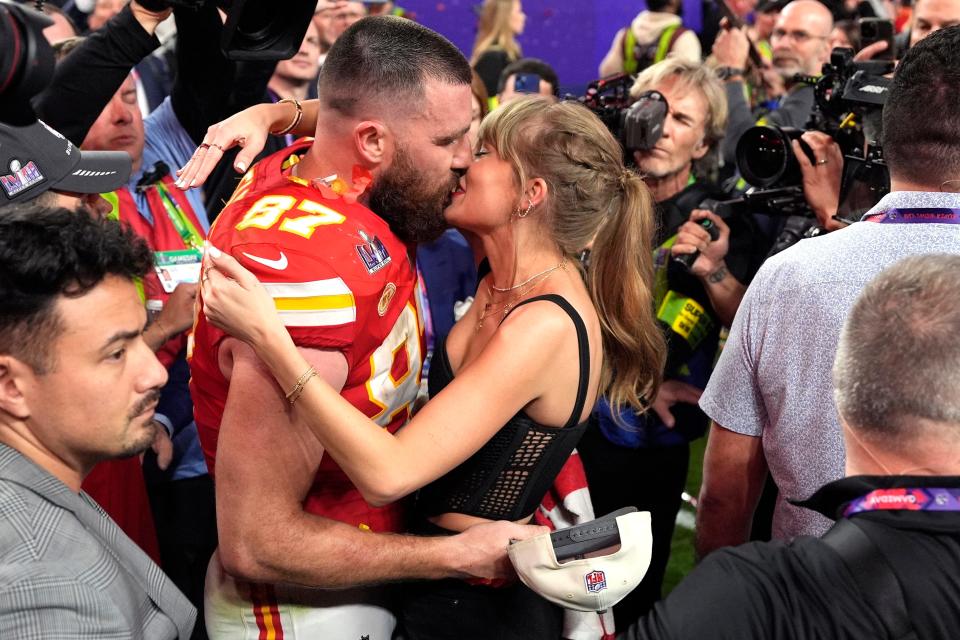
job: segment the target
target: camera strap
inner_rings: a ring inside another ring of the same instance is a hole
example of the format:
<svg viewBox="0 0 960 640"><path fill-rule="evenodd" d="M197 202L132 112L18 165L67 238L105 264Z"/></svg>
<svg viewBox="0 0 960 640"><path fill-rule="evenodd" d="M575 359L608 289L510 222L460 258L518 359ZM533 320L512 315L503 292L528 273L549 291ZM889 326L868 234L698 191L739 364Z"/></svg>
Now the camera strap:
<svg viewBox="0 0 960 640"><path fill-rule="evenodd" d="M916 640L917 635L911 623L902 587L892 567L880 549L855 521L845 519L838 522L820 540L836 552L849 571L862 597L878 617L891 638L895 640Z"/></svg>
<svg viewBox="0 0 960 640"><path fill-rule="evenodd" d="M960 224L960 209L944 208L922 208L900 209L895 208L882 212L865 216L862 221L886 224L930 223L943 224Z"/></svg>

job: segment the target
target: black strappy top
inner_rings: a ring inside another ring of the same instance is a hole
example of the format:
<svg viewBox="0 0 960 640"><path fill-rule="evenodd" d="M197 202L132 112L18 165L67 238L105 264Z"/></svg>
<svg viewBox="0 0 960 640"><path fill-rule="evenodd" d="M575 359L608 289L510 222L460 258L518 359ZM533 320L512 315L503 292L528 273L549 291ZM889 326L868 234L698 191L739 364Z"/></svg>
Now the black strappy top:
<svg viewBox="0 0 960 640"><path fill-rule="evenodd" d="M470 515L493 520L519 520L533 514L593 418L577 423L586 399L590 376L589 344L585 325L576 310L562 297L552 294L530 298L514 307L541 300L548 300L560 306L574 322L578 340L580 375L574 409L567 423L560 429L539 424L522 411L513 416L485 445L462 464L420 490L417 499L417 508L421 515L428 517L450 512ZM434 398L454 377L444 342L437 345L429 375L429 395Z"/></svg>

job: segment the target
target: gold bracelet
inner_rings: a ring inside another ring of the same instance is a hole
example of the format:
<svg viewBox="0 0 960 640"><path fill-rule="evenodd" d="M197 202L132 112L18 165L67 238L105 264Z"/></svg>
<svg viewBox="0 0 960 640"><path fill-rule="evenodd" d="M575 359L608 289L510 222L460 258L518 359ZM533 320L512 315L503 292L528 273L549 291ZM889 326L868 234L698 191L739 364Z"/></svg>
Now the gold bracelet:
<svg viewBox="0 0 960 640"><path fill-rule="evenodd" d="M278 101L277 104L288 103L293 104L296 109L296 113L289 125L280 131L271 132L272 135L280 136L285 135L294 129L299 125L303 115L302 105L301 105L300 101L295 98L286 98Z"/></svg>
<svg viewBox="0 0 960 640"><path fill-rule="evenodd" d="M316 370L311 365L300 377L297 381L294 387L286 396L287 401L292 405L295 403L302 393L304 387L311 378L317 374Z"/></svg>

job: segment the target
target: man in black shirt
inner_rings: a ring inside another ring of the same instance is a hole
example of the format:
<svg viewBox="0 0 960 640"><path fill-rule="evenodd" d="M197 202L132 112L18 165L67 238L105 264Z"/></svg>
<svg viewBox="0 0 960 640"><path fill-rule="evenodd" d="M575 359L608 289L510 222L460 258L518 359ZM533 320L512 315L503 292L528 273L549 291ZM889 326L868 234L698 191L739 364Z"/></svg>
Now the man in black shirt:
<svg viewBox="0 0 960 640"><path fill-rule="evenodd" d="M960 571L960 336L960 301L955 294L960 282L960 256L935 254L907 258L885 271L863 290L845 323L833 368L834 392L846 449L846 478L826 484L802 505L839 521L822 539L803 536L789 542L753 543L712 553L662 602L621 636L625 640L648 638L722 638L779 640L811 638L954 638L960 621L960 595L955 584Z"/></svg>

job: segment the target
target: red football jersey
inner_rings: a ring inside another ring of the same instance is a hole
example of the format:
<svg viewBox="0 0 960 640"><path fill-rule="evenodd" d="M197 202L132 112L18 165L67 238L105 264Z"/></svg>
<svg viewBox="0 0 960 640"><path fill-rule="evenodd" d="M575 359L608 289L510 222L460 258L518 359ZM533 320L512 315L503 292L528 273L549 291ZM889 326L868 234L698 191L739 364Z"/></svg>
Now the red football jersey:
<svg viewBox="0 0 960 640"><path fill-rule="evenodd" d="M348 364L348 375L341 395L374 421L393 432L407 421L411 406L418 393L424 346L416 293L417 279L409 248L394 235L384 221L362 205L324 197L319 190L286 174L283 166L292 153L308 149L308 139L268 157L250 169L208 235L213 245L233 256L257 276L271 294L281 317L298 347L341 350ZM197 425L210 473L214 475L217 438L229 384L219 370L217 352L225 333L207 323L201 312L195 328L191 360L191 384ZM397 505L379 509L370 507L335 462L325 454L304 505L305 511L381 531L402 531L402 515Z"/></svg>

